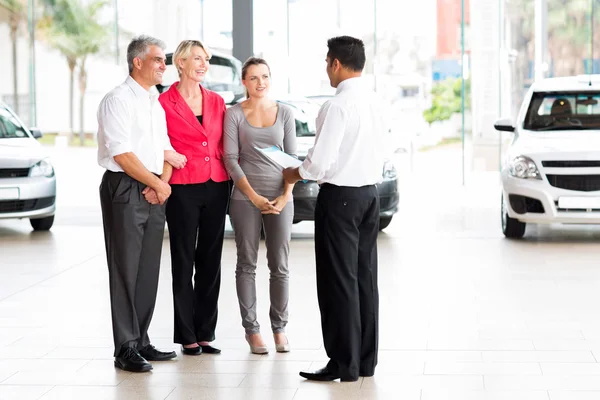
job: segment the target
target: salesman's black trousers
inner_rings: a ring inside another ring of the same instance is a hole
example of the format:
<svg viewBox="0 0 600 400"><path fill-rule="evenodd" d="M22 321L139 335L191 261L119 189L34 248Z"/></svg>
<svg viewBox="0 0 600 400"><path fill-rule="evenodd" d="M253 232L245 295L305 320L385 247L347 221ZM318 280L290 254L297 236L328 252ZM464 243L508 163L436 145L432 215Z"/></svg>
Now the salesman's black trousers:
<svg viewBox="0 0 600 400"><path fill-rule="evenodd" d="M377 362L378 340L378 309L377 262L377 238L379 227L379 198L375 185L359 187L342 187L324 183L320 188L315 211L315 240L317 287L325 349L330 359L328 368L344 379L353 379L359 376L373 376Z"/></svg>

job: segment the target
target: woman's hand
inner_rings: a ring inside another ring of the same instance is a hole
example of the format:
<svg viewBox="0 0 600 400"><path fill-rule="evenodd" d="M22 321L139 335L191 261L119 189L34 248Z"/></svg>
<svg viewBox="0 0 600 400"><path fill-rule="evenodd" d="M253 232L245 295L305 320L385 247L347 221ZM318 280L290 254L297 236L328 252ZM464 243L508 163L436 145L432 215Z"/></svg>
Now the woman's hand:
<svg viewBox="0 0 600 400"><path fill-rule="evenodd" d="M187 159L185 155L177 153L176 151L170 150L165 150L164 155L165 161L172 165L174 168L179 169L184 168L187 162Z"/></svg>
<svg viewBox="0 0 600 400"><path fill-rule="evenodd" d="M282 195L276 198L271 202L274 208L274 209L278 211L277 214L279 214L284 208L289 201L290 197L290 196L286 194L282 194Z"/></svg>
<svg viewBox="0 0 600 400"><path fill-rule="evenodd" d="M266 198L262 196L258 195L256 195L250 199L254 206L258 208L262 213L263 214L279 214L279 212L274 206L274 201L270 201Z"/></svg>

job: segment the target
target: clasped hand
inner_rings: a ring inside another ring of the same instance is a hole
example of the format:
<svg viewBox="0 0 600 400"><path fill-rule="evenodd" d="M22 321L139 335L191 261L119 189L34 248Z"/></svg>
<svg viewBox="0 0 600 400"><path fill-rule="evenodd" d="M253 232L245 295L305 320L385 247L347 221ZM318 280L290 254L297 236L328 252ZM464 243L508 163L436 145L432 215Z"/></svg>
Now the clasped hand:
<svg viewBox="0 0 600 400"><path fill-rule="evenodd" d="M175 152L177 151L169 150L165 150L164 155L166 163L167 162L173 166L174 168L179 169L184 168L187 162L187 159L185 155Z"/></svg>
<svg viewBox="0 0 600 400"><path fill-rule="evenodd" d="M258 195L250 201L260 210L262 214L272 214L279 215L287 203L288 201L288 196L283 195L279 196L273 200L270 200L265 197Z"/></svg>
<svg viewBox="0 0 600 400"><path fill-rule="evenodd" d="M145 198L149 203L154 205L157 204L163 205L171 194L171 189L170 185L166 183L161 181L163 183L157 188L146 187L142 192Z"/></svg>

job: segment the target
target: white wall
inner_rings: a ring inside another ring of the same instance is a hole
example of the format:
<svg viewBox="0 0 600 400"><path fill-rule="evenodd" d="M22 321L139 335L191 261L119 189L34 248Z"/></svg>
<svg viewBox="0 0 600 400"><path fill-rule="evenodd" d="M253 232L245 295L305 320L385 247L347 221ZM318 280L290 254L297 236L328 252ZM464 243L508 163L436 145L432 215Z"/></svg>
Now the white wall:
<svg viewBox="0 0 600 400"><path fill-rule="evenodd" d="M471 2L471 74L473 132L473 167L477 170L497 170L499 163L498 155L499 133L493 128L493 123L499 116L499 109L500 85L499 76L500 68L499 9L497 0L479 0Z"/></svg>

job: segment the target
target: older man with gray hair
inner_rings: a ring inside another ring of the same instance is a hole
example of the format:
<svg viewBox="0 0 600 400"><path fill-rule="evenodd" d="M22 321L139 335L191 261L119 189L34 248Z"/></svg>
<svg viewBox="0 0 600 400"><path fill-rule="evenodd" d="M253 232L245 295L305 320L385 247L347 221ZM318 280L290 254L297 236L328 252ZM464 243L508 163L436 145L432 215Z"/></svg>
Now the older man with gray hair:
<svg viewBox="0 0 600 400"><path fill-rule="evenodd" d="M162 361L176 357L175 352L160 352L151 344L147 333L152 317L156 301L161 253L165 222L165 204L172 191L168 183L173 168L165 159L165 153L175 154L168 139L165 113L160 103L155 85L162 82L165 66L164 42L148 36L140 36L133 39L127 49L129 75L125 81L107 94L100 103L98 110L98 163L106 169L100 187L100 195L109 275L115 366L121 369L134 372L143 372L151 370L153 366L147 361Z"/></svg>

